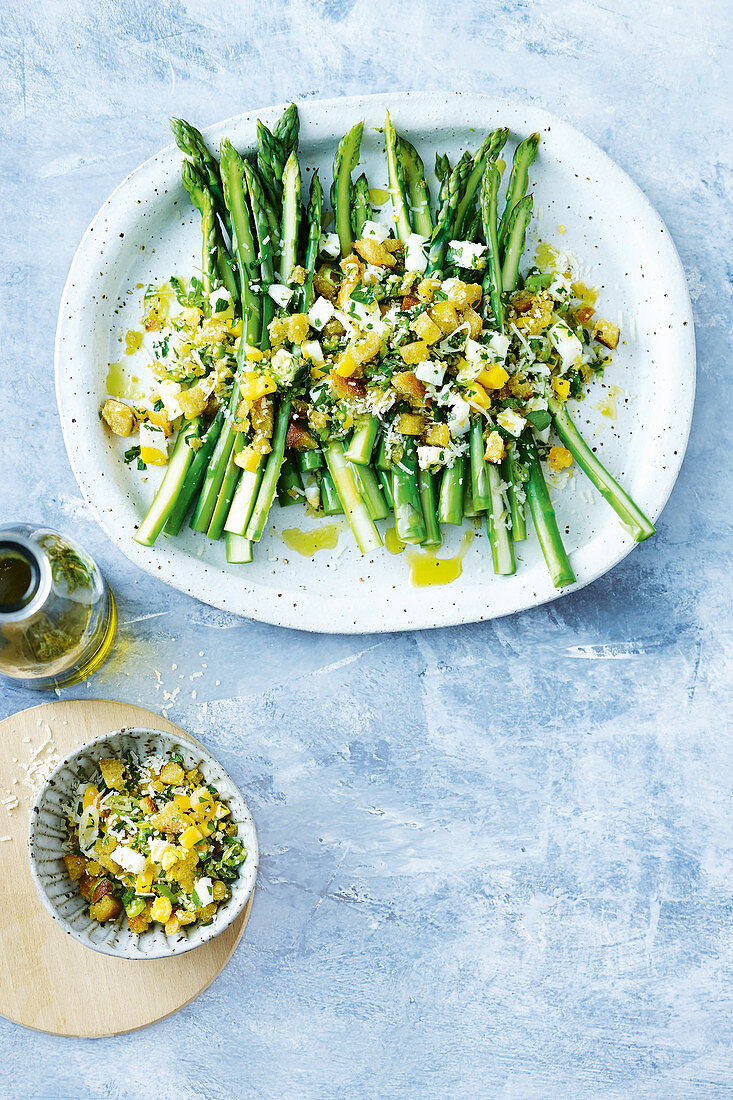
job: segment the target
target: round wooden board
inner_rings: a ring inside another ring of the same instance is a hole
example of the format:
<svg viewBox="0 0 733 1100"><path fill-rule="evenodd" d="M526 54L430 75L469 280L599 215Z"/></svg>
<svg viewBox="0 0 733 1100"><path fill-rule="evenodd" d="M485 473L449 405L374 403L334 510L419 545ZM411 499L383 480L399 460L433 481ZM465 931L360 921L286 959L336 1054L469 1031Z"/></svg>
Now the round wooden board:
<svg viewBox="0 0 733 1100"><path fill-rule="evenodd" d="M11 838L0 844L0 874L4 887L0 894L0 1013L8 1019L37 1030L65 1036L104 1037L143 1028L188 1004L222 971L241 938L251 910L252 898L239 918L217 938L181 956L151 961L118 960L86 948L56 926L42 905L30 874L27 851L28 819L36 792L26 778L36 765L56 756L60 759L80 744L102 733L133 726L161 729L196 740L163 717L137 706L102 700L73 700L48 703L14 715L0 723L0 836ZM1 804L10 790L20 803L12 810Z"/></svg>

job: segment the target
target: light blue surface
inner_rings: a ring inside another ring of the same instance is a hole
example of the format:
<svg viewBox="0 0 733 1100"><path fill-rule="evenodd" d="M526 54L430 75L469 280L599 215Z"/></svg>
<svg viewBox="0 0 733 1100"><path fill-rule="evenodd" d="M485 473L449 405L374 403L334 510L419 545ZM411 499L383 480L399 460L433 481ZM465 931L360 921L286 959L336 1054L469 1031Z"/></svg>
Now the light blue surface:
<svg viewBox="0 0 733 1100"><path fill-rule="evenodd" d="M240 784L256 817L263 857L257 897L244 940L221 978L185 1011L142 1033L98 1042L55 1039L0 1022L4 1095L20 1098L193 1097L718 1097L733 1090L733 945L730 707L731 163L730 9L712 0L579 2L281 2L6 0L0 31L3 100L1 178L2 439L5 456L0 515L72 530L101 562L119 598L122 626L117 654L90 684L67 694L118 698L161 710L205 740ZM597 141L642 187L670 227L688 275L698 329L698 395L689 452L656 536L599 582L550 606L484 625L387 637L320 637L244 622L168 590L130 566L103 536L82 501L66 459L53 397L52 362L56 309L73 250L100 203L129 170L169 140L167 115L184 115L204 125L245 109L295 98L423 87L465 88L532 100L563 116ZM5 684L0 689L2 717L43 700Z"/></svg>

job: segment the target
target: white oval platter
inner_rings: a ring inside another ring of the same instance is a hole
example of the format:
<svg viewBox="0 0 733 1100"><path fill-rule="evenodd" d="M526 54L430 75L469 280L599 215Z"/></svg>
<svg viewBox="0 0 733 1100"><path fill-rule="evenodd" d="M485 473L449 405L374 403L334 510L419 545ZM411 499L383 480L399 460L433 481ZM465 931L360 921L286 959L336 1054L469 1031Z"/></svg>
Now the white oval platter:
<svg viewBox="0 0 733 1100"><path fill-rule="evenodd" d="M363 633L434 627L485 620L538 605L597 579L624 558L636 543L579 471L550 486L561 530L578 582L559 593L552 585L534 535L517 546L517 574L511 578L494 576L485 528L465 550L462 574L450 584L416 588L410 582L410 556L420 552L359 554L344 521L340 521L338 546L307 558L287 548L279 533L286 528L306 530L326 521L308 520L302 508L273 506L267 530L250 565L227 565L223 546L185 530L175 541L161 536L153 549L139 546L132 538L162 475L154 470L143 477L120 461L125 442L110 436L98 418L109 364L123 359L124 332L140 326L142 288L175 275L190 276L200 263L200 224L180 181L181 153L171 144L132 172L106 201L85 234L73 261L60 307L55 356L57 397L67 450L79 486L105 531L127 557L152 575L211 605L265 622L318 632ZM612 472L653 520L658 517L676 480L688 438L695 388L695 349L691 308L681 263L668 231L641 191L592 141L558 118L535 106L468 93L446 95L403 93L302 103L300 151L306 190L311 169L318 167L327 190L336 143L358 118L366 119L361 164L373 189L387 184L380 128L388 108L398 130L406 132L422 154L435 195L432 167L436 151L448 151L452 161L465 148L475 148L489 129L506 124L514 139L539 130L543 140L530 178L535 200L534 237L527 242L529 252L540 238L579 257L586 283L599 287L598 313L621 323L622 343L605 378L573 412L583 433ZM279 105L240 115L203 131L214 147L227 135L243 153L254 148L258 116L271 126L284 108ZM464 535L455 528L439 555L454 556Z"/></svg>

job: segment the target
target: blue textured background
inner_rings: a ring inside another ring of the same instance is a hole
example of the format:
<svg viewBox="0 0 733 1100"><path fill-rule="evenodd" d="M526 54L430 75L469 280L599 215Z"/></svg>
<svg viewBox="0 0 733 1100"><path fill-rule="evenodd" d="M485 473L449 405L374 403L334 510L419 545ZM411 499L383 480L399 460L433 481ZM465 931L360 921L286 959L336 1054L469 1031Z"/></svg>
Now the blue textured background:
<svg viewBox="0 0 733 1100"><path fill-rule="evenodd" d="M238 5L228 0L3 0L0 32L2 154L0 158L2 370L0 515L73 529L104 567L121 602L121 642L113 659L80 694L142 702L202 736L246 791L264 850L258 892L244 941L217 982L181 1014L141 1033L97 1042L54 1039L0 1022L5 1097L200 1097L717 1097L733 1093L733 830L731 826L730 645L731 9L713 0L566 2L272 0ZM73 250L99 204L130 169L169 140L168 114L185 115L204 125L245 109L288 99L419 87L466 88L528 99L559 113L601 144L645 190L674 235L686 269L696 315L699 386L690 450L656 536L598 583L555 604L490 624L415 634L341 639L281 631L206 608L139 573L110 546L83 503L66 460L53 396L52 357L57 304ZM40 701L7 683L0 688L2 717Z"/></svg>

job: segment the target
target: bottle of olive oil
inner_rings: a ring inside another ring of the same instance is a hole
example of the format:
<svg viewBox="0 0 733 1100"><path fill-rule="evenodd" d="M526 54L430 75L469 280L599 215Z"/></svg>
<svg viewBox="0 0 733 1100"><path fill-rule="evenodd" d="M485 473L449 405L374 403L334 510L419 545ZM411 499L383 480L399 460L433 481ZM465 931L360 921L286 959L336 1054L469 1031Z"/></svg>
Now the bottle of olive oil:
<svg viewBox="0 0 733 1100"><path fill-rule="evenodd" d="M82 549L66 537L45 528L28 525L0 527L0 673L13 678L27 687L37 689L64 687L83 681L99 668L109 655L116 637L117 615L114 597L96 564Z"/></svg>

